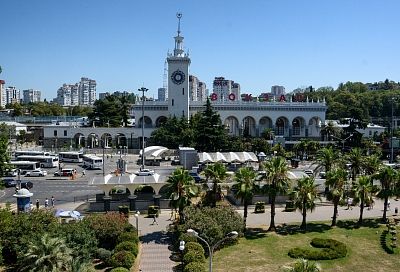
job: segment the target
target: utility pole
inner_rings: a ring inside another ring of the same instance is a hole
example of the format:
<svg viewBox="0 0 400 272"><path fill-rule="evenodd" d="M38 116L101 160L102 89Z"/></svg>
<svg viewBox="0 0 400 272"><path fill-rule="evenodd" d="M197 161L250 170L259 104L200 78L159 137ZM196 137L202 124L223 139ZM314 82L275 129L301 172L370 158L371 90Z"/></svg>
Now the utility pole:
<svg viewBox="0 0 400 272"><path fill-rule="evenodd" d="M144 169L145 161L145 157L144 152L145 146L144 129L144 105L145 97L144 93L148 91L148 89L144 87L141 88L137 90L140 92L142 92L142 118L141 123L142 141L142 164L141 169Z"/></svg>

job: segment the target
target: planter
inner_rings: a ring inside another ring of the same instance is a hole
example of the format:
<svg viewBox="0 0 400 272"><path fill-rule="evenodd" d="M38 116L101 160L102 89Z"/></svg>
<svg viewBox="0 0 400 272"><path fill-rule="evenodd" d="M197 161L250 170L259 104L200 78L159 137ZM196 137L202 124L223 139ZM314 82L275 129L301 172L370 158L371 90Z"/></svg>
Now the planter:
<svg viewBox="0 0 400 272"><path fill-rule="evenodd" d="M126 216L124 217L129 217L129 207L127 206L118 206L118 209L120 214L124 214Z"/></svg>

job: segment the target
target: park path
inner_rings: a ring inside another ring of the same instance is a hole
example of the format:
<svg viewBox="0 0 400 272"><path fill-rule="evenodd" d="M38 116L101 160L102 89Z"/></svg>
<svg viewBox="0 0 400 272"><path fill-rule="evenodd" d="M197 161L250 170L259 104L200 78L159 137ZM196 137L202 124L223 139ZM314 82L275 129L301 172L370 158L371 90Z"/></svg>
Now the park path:
<svg viewBox="0 0 400 272"><path fill-rule="evenodd" d="M138 227L140 235L141 247L141 254L140 258L139 271L144 272L170 272L174 271L174 267L179 264L170 259L171 254L170 247L172 243L172 240L167 230L168 225L170 224L168 211L162 211L157 220L157 224L153 224L153 219L143 216L139 216L138 223ZM136 222L135 217L130 216L130 221L132 225L136 226Z"/></svg>

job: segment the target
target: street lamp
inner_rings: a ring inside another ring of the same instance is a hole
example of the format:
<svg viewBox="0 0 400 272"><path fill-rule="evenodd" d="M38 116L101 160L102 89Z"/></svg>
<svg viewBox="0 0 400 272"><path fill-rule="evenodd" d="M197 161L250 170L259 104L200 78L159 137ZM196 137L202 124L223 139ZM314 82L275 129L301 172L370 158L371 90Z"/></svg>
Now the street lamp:
<svg viewBox="0 0 400 272"><path fill-rule="evenodd" d="M142 140L142 164L141 169L144 169L145 162L144 151L145 140L144 139L144 104L145 98L144 93L148 91L148 89L144 87L141 88L137 90L140 92L142 92L142 120L141 124Z"/></svg>
<svg viewBox="0 0 400 272"><path fill-rule="evenodd" d="M180 241L180 244L179 249L181 252L181 258L182 262L181 265L182 269L181 269L183 272L183 252L185 248L185 241Z"/></svg>
<svg viewBox="0 0 400 272"><path fill-rule="evenodd" d="M136 229L137 237L139 237L138 222L139 217L140 213L138 210L134 215L136 220Z"/></svg>
<svg viewBox="0 0 400 272"><path fill-rule="evenodd" d="M210 245L206 240L199 236L198 232L192 229L188 229L187 232L187 234L197 238L204 242L207 246L209 251L209 272L212 272L212 261L213 255L215 248L219 245L224 241L228 239L234 239L238 236L238 232L237 231L233 231L227 234L224 238L217 242L212 246L210 246Z"/></svg>
<svg viewBox="0 0 400 272"><path fill-rule="evenodd" d="M332 137L342 142L342 150L344 150L345 145L345 141L352 137L353 136L352 132L349 136L343 139L340 138L333 135L329 135Z"/></svg>

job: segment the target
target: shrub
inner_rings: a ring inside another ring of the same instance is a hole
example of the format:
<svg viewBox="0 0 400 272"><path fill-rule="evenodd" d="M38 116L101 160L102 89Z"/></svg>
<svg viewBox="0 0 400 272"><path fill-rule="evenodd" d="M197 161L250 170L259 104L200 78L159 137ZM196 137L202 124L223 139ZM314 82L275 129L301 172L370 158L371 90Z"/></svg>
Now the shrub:
<svg viewBox="0 0 400 272"><path fill-rule="evenodd" d="M98 259L99 259L106 264L108 264L112 253L108 250L103 248L98 248L96 252L96 255Z"/></svg>
<svg viewBox="0 0 400 272"><path fill-rule="evenodd" d="M109 271L111 272L129 272L130 270L123 267L119 267L115 268L113 268L113 269Z"/></svg>
<svg viewBox="0 0 400 272"><path fill-rule="evenodd" d="M114 252L123 251L127 251L131 253L136 257L138 254L138 247L136 243L128 241L118 243L114 250Z"/></svg>
<svg viewBox="0 0 400 272"><path fill-rule="evenodd" d="M185 244L184 254L185 254L190 251L196 251L202 254L203 255L205 254L204 247L203 249L202 245L196 242L189 242Z"/></svg>
<svg viewBox="0 0 400 272"><path fill-rule="evenodd" d="M185 241L185 243L193 242L197 242L197 238L184 232L185 233L181 233L178 240L178 243L179 245L179 241Z"/></svg>
<svg viewBox="0 0 400 272"><path fill-rule="evenodd" d="M301 258L311 260L330 260L345 257L347 254L347 248L345 244L333 239L328 239L314 238L311 242L312 246L319 249L298 248L294 248L289 251L288 255L293 258Z"/></svg>
<svg viewBox="0 0 400 272"><path fill-rule="evenodd" d="M132 233L131 231L122 233L118 236L117 243L121 243L126 241L133 242L138 245L139 239L136 233L136 228Z"/></svg>
<svg viewBox="0 0 400 272"><path fill-rule="evenodd" d="M186 264L193 262L197 262L204 263L205 261L204 253L203 255L201 252L195 251L189 251L184 255L183 260L183 262Z"/></svg>
<svg viewBox="0 0 400 272"><path fill-rule="evenodd" d="M206 270L203 263L196 262L192 262L188 264L187 264L184 269L183 271L186 272L206 272Z"/></svg>
<svg viewBox="0 0 400 272"><path fill-rule="evenodd" d="M123 251L119 251L113 254L110 259L110 265L115 268L119 267L123 267L129 269L131 268L135 261L135 256L131 253L127 251L121 250Z"/></svg>
<svg viewBox="0 0 400 272"><path fill-rule="evenodd" d="M3 249L0 243L0 265L4 264L3 263L2 249Z"/></svg>

